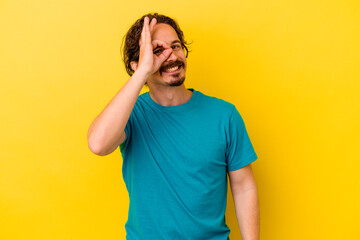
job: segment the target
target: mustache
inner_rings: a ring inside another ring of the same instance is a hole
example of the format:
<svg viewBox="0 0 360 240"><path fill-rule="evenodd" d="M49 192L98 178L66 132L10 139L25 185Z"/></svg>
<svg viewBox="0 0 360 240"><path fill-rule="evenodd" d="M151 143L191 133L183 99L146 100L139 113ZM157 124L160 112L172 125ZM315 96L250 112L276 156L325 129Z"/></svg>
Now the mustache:
<svg viewBox="0 0 360 240"><path fill-rule="evenodd" d="M161 65L160 71L165 71L165 69L170 67L171 69L171 67L180 66L184 67L184 62L180 61L181 60L175 60L177 61L172 61L167 63L162 66Z"/></svg>

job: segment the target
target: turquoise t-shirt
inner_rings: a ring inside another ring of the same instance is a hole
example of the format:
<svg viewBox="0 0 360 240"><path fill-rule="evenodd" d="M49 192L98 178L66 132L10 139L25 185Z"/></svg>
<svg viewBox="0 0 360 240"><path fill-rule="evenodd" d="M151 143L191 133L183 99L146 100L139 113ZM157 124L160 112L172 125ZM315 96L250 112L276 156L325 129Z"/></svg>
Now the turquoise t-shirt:
<svg viewBox="0 0 360 240"><path fill-rule="evenodd" d="M123 162L122 170L123 176L130 199L128 219L125 225L127 240L225 240L229 239L230 230L225 221L225 214L227 199L227 171L233 171L241 168L256 160L257 156L250 141L242 118L234 105L218 98L207 96L193 89L188 89L193 91L191 99L186 103L176 106L165 107L158 104L152 100L148 92L139 96L125 128L126 139L120 146Z"/></svg>

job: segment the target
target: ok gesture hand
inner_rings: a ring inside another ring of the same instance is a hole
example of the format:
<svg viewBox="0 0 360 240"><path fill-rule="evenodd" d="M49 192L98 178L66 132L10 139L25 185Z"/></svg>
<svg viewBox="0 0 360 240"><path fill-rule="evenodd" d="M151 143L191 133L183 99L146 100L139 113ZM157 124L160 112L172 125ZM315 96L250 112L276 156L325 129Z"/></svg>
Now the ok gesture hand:
<svg viewBox="0 0 360 240"><path fill-rule="evenodd" d="M161 65L170 55L172 51L171 47L164 42L160 40L156 40L152 41L151 36L153 29L157 22L156 18L153 18L149 25L149 17L144 17L144 23L139 43L140 47L139 61L134 69L135 71L140 70L144 72L148 76L158 71ZM154 53L154 49L159 49L156 54Z"/></svg>

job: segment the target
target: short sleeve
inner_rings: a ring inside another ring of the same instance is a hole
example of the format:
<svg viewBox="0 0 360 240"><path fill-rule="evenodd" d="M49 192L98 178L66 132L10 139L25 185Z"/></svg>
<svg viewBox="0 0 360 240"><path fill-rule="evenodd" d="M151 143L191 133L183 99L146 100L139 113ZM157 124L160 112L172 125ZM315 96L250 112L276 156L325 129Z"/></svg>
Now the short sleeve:
<svg viewBox="0 0 360 240"><path fill-rule="evenodd" d="M234 106L234 108L229 121L229 125L227 129L228 133L227 134L226 155L227 167L227 171L234 171L239 169L253 162L258 158L255 152L247 132L246 129L245 124L240 114Z"/></svg>

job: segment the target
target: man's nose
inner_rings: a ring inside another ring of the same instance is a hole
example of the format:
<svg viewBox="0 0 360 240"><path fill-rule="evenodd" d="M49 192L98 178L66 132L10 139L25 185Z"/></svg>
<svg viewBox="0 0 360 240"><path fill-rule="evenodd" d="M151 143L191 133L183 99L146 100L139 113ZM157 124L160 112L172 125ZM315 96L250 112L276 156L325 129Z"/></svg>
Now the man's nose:
<svg viewBox="0 0 360 240"><path fill-rule="evenodd" d="M171 54L169 56L166 61L173 61L177 60L177 58L176 54L175 54L173 49L171 49Z"/></svg>

